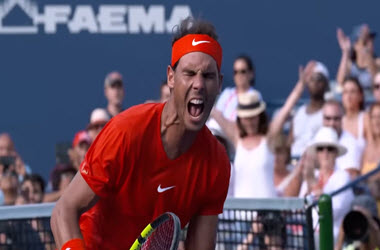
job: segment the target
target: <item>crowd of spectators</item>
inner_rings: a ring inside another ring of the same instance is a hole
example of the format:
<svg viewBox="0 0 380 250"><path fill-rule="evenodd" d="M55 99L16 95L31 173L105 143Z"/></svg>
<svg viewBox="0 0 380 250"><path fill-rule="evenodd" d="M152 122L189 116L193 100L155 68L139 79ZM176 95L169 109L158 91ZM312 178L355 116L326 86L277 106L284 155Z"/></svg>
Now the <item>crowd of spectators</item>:
<svg viewBox="0 0 380 250"><path fill-rule="evenodd" d="M235 86L224 89L214 107L207 125L212 132L225 146L232 162L229 197L245 198L305 197L315 200L322 194L331 192L345 185L353 179L374 169L379 165L380 157L380 60L374 55L374 41L376 34L365 24L354 27L351 36L346 36L341 29L337 29L337 38L342 54L336 77L332 76L327 68L322 62L311 60L304 66L298 68L298 80L282 106L278 108L271 118L267 112L267 101L255 86L256 71L254 63L247 55L238 56L233 64L233 78ZM0 205L16 205L56 201L73 178L92 142L111 118L124 110L122 104L125 97L125 88L122 76L119 72L111 72L106 77L104 83L104 93L107 100L107 107L94 109L90 116L88 125L78 131L73 138L71 148L67 151L69 162L57 164L50 174L50 178L47 183L29 167L18 154L10 135L6 133L0 134ZM377 203L377 207L368 212L377 218L379 214L377 210L380 205L380 174L376 174L357 187L351 188L333 197L334 235L336 241L343 221L357 197L365 196ZM146 102L165 102L171 92L164 81L160 86L160 98ZM309 97L301 99L306 89ZM362 209L371 209L363 205ZM285 125L290 122L290 127Z"/></svg>

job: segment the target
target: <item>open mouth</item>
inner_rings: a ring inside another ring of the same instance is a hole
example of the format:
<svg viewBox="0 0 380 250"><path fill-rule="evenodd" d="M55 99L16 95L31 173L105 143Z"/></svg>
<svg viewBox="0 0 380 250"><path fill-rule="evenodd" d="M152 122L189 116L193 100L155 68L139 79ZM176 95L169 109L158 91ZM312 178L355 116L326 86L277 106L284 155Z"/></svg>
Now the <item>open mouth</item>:
<svg viewBox="0 0 380 250"><path fill-rule="evenodd" d="M187 105L189 114L193 117L198 117L203 113L204 109L204 103L202 99L191 99Z"/></svg>

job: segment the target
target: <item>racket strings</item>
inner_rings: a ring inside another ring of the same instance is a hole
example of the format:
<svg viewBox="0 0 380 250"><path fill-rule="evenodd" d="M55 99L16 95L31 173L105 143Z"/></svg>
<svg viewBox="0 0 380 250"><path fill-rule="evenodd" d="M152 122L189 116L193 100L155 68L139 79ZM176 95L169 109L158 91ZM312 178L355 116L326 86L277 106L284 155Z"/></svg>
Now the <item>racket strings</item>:
<svg viewBox="0 0 380 250"><path fill-rule="evenodd" d="M172 245L174 233L174 221L171 217L170 219L164 222L158 226L158 227L147 240L141 247L142 250L161 250L166 249L168 250L172 248Z"/></svg>

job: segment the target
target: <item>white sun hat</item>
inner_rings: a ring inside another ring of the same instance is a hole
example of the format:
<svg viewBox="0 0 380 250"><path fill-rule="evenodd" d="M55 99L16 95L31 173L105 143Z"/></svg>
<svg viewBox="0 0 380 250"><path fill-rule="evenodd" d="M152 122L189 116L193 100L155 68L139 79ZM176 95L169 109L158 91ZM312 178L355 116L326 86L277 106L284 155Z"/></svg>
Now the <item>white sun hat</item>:
<svg viewBox="0 0 380 250"><path fill-rule="evenodd" d="M238 95L238 99L237 116L241 118L253 117L261 113L265 110L266 106L265 102L262 99L260 93L255 90L254 90L239 94Z"/></svg>
<svg viewBox="0 0 380 250"><path fill-rule="evenodd" d="M314 137L312 144L307 149L315 153L317 148L321 146L331 146L336 148L338 153L338 156L344 155L347 151L346 147L345 147L338 142L338 137L337 133L333 128L329 127L321 127L318 131Z"/></svg>

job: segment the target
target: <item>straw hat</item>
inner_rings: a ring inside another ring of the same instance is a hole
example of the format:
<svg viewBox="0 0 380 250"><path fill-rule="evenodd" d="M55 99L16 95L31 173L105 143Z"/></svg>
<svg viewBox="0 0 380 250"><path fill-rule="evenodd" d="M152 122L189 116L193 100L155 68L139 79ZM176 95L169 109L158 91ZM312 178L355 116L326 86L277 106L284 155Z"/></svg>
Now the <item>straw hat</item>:
<svg viewBox="0 0 380 250"><path fill-rule="evenodd" d="M311 151L316 152L318 147L323 146L331 146L336 148L338 153L338 156L344 155L347 151L346 147L345 147L338 142L338 137L337 133L333 128L327 127L321 127L318 131L313 140L313 143L307 148Z"/></svg>
<svg viewBox="0 0 380 250"><path fill-rule="evenodd" d="M254 90L249 91L244 93L238 94L238 99L237 116L241 118L253 117L261 113L265 110L266 106L265 102L263 101L262 101L260 93L255 90Z"/></svg>

